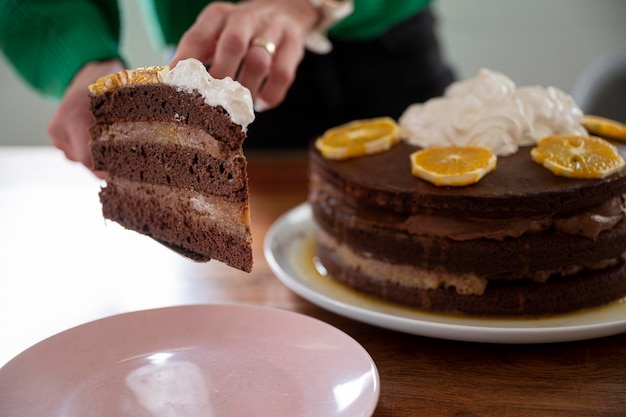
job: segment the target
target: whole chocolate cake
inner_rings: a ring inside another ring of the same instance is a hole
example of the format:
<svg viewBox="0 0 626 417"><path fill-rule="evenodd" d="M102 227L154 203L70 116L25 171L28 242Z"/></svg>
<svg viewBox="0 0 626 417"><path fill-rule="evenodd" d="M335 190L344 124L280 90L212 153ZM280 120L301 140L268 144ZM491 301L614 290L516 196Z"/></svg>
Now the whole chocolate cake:
<svg viewBox="0 0 626 417"><path fill-rule="evenodd" d="M557 314L605 304L626 296L626 221L626 172L622 170L601 179L577 179L558 176L532 159L530 139L511 141L500 138L486 144L498 154L496 169L474 184L460 187L437 186L412 175L409 155L432 144L418 142L432 140L436 132L426 132L440 121L428 104L407 110L400 122L405 140L385 152L342 160L327 159L315 145L310 148L310 201L317 226L316 253L330 276L362 292L429 311L484 316L513 316ZM446 95L466 97L469 102L477 95L475 90L518 93L512 83L499 74L484 72L475 80L454 84ZM540 135L566 133L586 134L577 116L549 132L536 123L550 124L544 112L536 111L534 129ZM521 91L521 95L532 95L537 102L542 93L561 103L559 119L579 113L565 94L535 90ZM523 104L537 106L523 101L515 103L527 119L530 112ZM626 144L613 142L622 156L626 158ZM487 116L490 106L473 101ZM458 140L463 129L448 127ZM514 137L522 134L521 122L517 122ZM475 133L469 144L486 137ZM501 117L503 102L494 103ZM507 136L498 120L500 136ZM454 118L454 112L445 111L446 117ZM446 144L441 137L435 143Z"/></svg>
<svg viewBox="0 0 626 417"><path fill-rule="evenodd" d="M103 78L91 86L91 109L96 121L90 130L94 170L107 172L106 185L100 194L104 217L115 221L127 228L149 236L184 255L198 261L218 260L241 270L251 271L252 263L247 166L242 150L247 126L254 118L251 97L247 90L234 81L213 79L199 61L190 59L179 62L171 71L165 67L149 67L120 72Z"/></svg>

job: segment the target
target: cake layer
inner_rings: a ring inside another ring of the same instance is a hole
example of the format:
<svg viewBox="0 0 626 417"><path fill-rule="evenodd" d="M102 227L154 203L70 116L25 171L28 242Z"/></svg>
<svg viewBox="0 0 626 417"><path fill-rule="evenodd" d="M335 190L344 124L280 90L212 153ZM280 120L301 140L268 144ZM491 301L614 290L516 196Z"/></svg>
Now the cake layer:
<svg viewBox="0 0 626 417"><path fill-rule="evenodd" d="M246 160L241 152L235 152L224 159L220 159L194 147L148 140L142 135L131 138L130 133L125 139L111 140L106 137L93 141L91 146L95 170L107 171L111 177L120 177L132 181L171 186L181 189L190 188L204 194L215 194L233 201L244 201L247 197L248 184Z"/></svg>
<svg viewBox="0 0 626 417"><path fill-rule="evenodd" d="M100 195L104 217L117 222L126 228L140 232L198 261L218 260L236 268L249 272L252 264L252 257L249 224L249 208L247 202L234 202L182 189L174 193L166 186L139 183L113 177L108 179L107 186L102 189Z"/></svg>
<svg viewBox="0 0 626 417"><path fill-rule="evenodd" d="M316 240L318 244L331 248L341 260L343 264L359 270L367 275L383 277L391 282L400 282L409 283L414 287L424 289L435 289L441 287L454 287L458 293L463 294L481 295L489 283L498 281L531 280L538 283L545 282L555 276L566 276L576 274L583 270L595 270L617 265L625 259L626 251L614 257L591 262L585 259L578 259L570 264L557 269L541 270L512 278L509 276L503 275L497 278L493 276L488 279L484 276L472 271L452 271L443 264L423 267L425 266L409 262L405 263L397 263L384 258L374 257L371 252L360 252L344 242L340 242L323 230L318 230L316 234Z"/></svg>
<svg viewBox="0 0 626 417"><path fill-rule="evenodd" d="M368 275L362 268L344 259L334 246L329 246L318 240L316 244L316 253L320 261L330 276L362 293L429 311L477 316L534 316L567 313L612 302L626 296L626 265L621 259L617 265L596 270L586 270L572 275L553 277L543 283L538 283L531 280L515 281L490 281L481 295L459 294L453 286L431 289L421 288L415 285L415 277L411 280L394 279L394 275L389 272L394 266L390 264L385 274L381 276Z"/></svg>
<svg viewBox="0 0 626 417"><path fill-rule="evenodd" d="M346 195L331 185L323 181L317 173L313 172L310 175L310 201L315 205L321 205L322 209L337 218L337 222L353 225L363 224L367 227L374 227L382 223L386 229L392 229L398 232L426 236L446 238L458 241L463 241L482 238L501 240L518 237L527 233L536 233L551 230L556 232L596 239L600 233L610 229L626 218L626 194L618 197L610 198L601 204L588 207L582 211L554 216L548 215L529 217L489 218L478 218L463 216L445 216L436 212L424 213L399 213L368 206L361 206L357 200Z"/></svg>
<svg viewBox="0 0 626 417"><path fill-rule="evenodd" d="M114 91L92 96L91 101L92 112L96 120L96 126L92 133L92 137L99 137L98 125L107 125L113 122L138 121L173 123L179 125L196 126L202 131L207 133L233 150L240 149L246 136L241 126L233 122L224 108L220 106L215 107L206 104L202 95L198 92L190 93L179 91L176 87L165 84L137 84L130 86L126 86Z"/></svg>
<svg viewBox="0 0 626 417"><path fill-rule="evenodd" d="M367 156L339 161L325 159L313 146L310 152L310 164L312 173L319 175L322 181L338 189L348 197L353 198L364 208L371 207L402 213L434 213L445 216L460 216L480 218L497 218L528 217L565 214L580 211L626 193L626 170L601 180L588 180L559 177L533 161L530 155L530 147L523 147L515 154L498 158L497 168L475 184L463 187L438 187L411 175L409 155L420 148L401 142L389 151ZM622 155L626 158L626 144L615 143Z"/></svg>

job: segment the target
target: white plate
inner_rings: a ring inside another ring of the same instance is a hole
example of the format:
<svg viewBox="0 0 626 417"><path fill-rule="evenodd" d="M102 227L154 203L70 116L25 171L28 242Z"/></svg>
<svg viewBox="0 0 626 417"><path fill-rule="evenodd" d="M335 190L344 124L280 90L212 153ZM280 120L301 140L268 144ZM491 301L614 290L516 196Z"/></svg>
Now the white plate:
<svg viewBox="0 0 626 417"><path fill-rule="evenodd" d="M581 340L618 334L626 331L626 300L602 307L571 314L532 319L490 319L450 316L424 312L375 299L361 294L321 274L316 267L313 249L313 236L315 228L309 205L305 203L284 214L271 226L264 243L265 255L272 269L281 281L294 292L323 308L353 319L385 328L418 335L454 340L497 343L545 343Z"/></svg>
<svg viewBox="0 0 626 417"><path fill-rule="evenodd" d="M318 320L303 315L271 308L237 305L196 305L147 310L114 316L85 324L58 334L35 345L17 356L0 369L0 416L5 417L63 417L70 416L93 417L99 416L138 417L303 416L372 416L380 394L378 373L370 356L357 342L341 331Z"/></svg>

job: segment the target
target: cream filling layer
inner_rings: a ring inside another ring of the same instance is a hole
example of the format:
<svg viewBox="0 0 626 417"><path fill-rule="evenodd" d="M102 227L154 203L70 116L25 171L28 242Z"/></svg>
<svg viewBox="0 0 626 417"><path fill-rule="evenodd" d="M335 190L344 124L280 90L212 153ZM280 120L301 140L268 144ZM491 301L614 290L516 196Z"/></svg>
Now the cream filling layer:
<svg viewBox="0 0 626 417"><path fill-rule="evenodd" d="M322 230L318 229L316 237L319 243L331 249L342 262L344 266L360 271L374 280L418 289L429 290L453 287L459 295L483 295L488 283L487 279L475 273L454 274L441 269L426 269L411 265L395 264L358 254L348 246L340 242ZM626 251L621 256L601 261L595 264L583 265L571 265L561 270L539 271L527 277L536 282L546 282L551 274L566 276L578 273L585 269L592 270L605 268L616 265L626 260Z"/></svg>
<svg viewBox="0 0 626 417"><path fill-rule="evenodd" d="M205 152L218 159L225 159L226 154L220 150L220 143L208 133L203 131L183 124L177 125L150 122L136 121L131 122L116 122L103 131L97 141L119 141L140 142L145 141L149 143L164 143L194 148Z"/></svg>
<svg viewBox="0 0 626 417"><path fill-rule="evenodd" d="M220 197L202 194L186 189L173 189L164 185L139 183L120 178L109 178L108 182L115 185L121 194L130 199L145 201L157 201L158 205L170 208L173 212L195 216L197 220L206 225L215 225L223 229L228 233L250 241L250 212L248 203L226 201Z"/></svg>
<svg viewBox="0 0 626 417"><path fill-rule="evenodd" d="M317 238L320 243L335 252L345 265L353 269L360 270L371 278L395 284L422 289L435 290L433 289L454 287L457 293L467 295L482 295L487 285L487 280L474 273L454 274L441 270L431 270L409 265L393 264L373 258L367 258L356 253L346 245L341 243L323 231L318 229Z"/></svg>
<svg viewBox="0 0 626 417"><path fill-rule="evenodd" d="M440 237L459 241L463 241L483 238L497 240L503 240L507 238L517 238L526 233L537 233L553 228L558 232L595 239L602 232L611 229L626 218L626 194L611 199L584 212L560 218L556 218L549 216L530 218L484 219L444 216L433 214L416 214L403 218L390 216L385 226L386 227L416 235ZM318 174L311 174L311 195L313 200L327 199L327 203L337 210L354 217L354 221L362 222L380 226L380 219L374 219L370 222L366 216L361 216L356 208L358 204L352 201L344 194L331 185L320 180Z"/></svg>
<svg viewBox="0 0 626 417"><path fill-rule="evenodd" d="M538 233L552 228L556 231L566 234L586 237L595 240L601 232L611 229L626 217L625 196L620 196L609 200L585 212L562 218L549 217L496 219L482 219L454 217L431 215L413 215L406 219L398 228L416 234L423 234L431 236L447 237L454 240L463 241L481 238L500 240L507 238L517 238L527 233Z"/></svg>

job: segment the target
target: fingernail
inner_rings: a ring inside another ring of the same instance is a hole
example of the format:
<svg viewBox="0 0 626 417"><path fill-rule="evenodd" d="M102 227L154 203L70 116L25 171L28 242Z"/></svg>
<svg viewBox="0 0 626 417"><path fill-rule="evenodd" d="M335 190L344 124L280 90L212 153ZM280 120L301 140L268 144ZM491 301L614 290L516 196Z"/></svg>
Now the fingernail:
<svg viewBox="0 0 626 417"><path fill-rule="evenodd" d="M268 109L269 108L268 104L261 99L257 99L254 103L254 108L256 112L262 112Z"/></svg>

